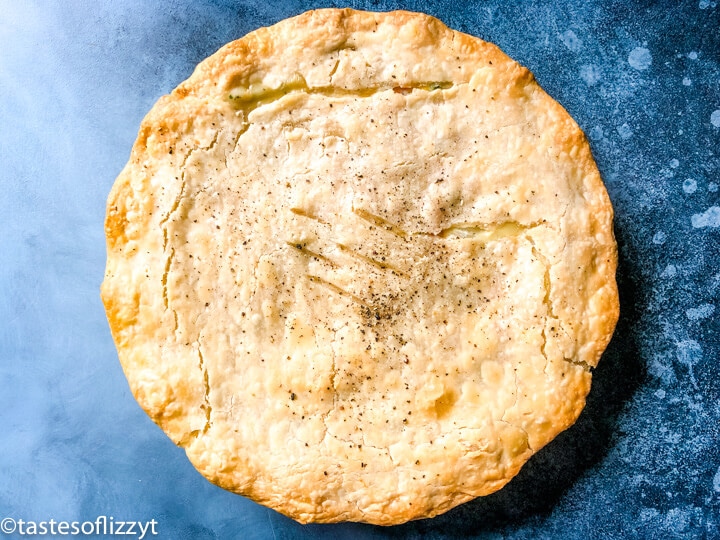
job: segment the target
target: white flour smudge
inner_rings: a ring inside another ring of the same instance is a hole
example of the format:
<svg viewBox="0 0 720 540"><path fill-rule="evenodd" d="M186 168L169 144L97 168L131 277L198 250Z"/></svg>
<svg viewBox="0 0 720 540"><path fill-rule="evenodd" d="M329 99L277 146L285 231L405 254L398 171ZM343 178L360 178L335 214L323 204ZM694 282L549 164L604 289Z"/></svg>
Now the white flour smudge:
<svg viewBox="0 0 720 540"><path fill-rule="evenodd" d="M601 73L599 69L596 65L591 64L587 64L580 67L580 76L585 83L589 86L593 86L599 82L601 78Z"/></svg>
<svg viewBox="0 0 720 540"><path fill-rule="evenodd" d="M682 84L685 86L690 86L691 84L691 80L689 78L685 77L684 79L683 77Z"/></svg>
<svg viewBox="0 0 720 540"><path fill-rule="evenodd" d="M686 179L683 183L683 190L686 194L690 194L694 193L697 189L697 182L693 179Z"/></svg>
<svg viewBox="0 0 720 540"><path fill-rule="evenodd" d="M691 339L682 341L676 343L677 351L677 358L679 362L687 367L691 382L694 387L697 388L697 383L694 374L693 366L697 364L702 359L703 353L702 348L697 341Z"/></svg>
<svg viewBox="0 0 720 540"><path fill-rule="evenodd" d="M687 54L688 58L692 60L696 60L698 58L698 54L696 51L692 51Z"/></svg>
<svg viewBox="0 0 720 540"><path fill-rule="evenodd" d="M694 228L714 227L720 227L720 207L716 206L712 206L702 213L691 215L691 223Z"/></svg>
<svg viewBox="0 0 720 540"><path fill-rule="evenodd" d="M652 240L654 244L661 245L665 243L667 238L667 234L662 231L659 231L654 235Z"/></svg>
<svg viewBox="0 0 720 540"><path fill-rule="evenodd" d="M582 40L578 38L576 34L572 30L568 30L559 36L560 38L567 48L573 52L578 52L582 46Z"/></svg>
<svg viewBox="0 0 720 540"><path fill-rule="evenodd" d="M632 130L627 123L626 123L617 128L617 133L620 135L621 139L626 140L633 136L633 132Z"/></svg>
<svg viewBox="0 0 720 540"><path fill-rule="evenodd" d="M720 109L714 111L713 112L710 117L710 121L712 125L716 127L720 127Z"/></svg>
<svg viewBox="0 0 720 540"><path fill-rule="evenodd" d="M715 475L713 479L713 487L714 491L719 492L720 492L720 468L718 468L718 470Z"/></svg>
<svg viewBox="0 0 720 540"><path fill-rule="evenodd" d="M718 184L715 182L710 182L707 187L708 191L713 193L718 191Z"/></svg>
<svg viewBox="0 0 720 540"><path fill-rule="evenodd" d="M712 304L703 304L695 308L690 308L686 310L686 316L691 320L697 320L706 318L711 317L715 310L715 306Z"/></svg>
<svg viewBox="0 0 720 540"><path fill-rule="evenodd" d="M652 57L650 52L647 48L641 47L637 47L630 52L628 59L630 66L639 71L645 70L649 68L652 63Z"/></svg>

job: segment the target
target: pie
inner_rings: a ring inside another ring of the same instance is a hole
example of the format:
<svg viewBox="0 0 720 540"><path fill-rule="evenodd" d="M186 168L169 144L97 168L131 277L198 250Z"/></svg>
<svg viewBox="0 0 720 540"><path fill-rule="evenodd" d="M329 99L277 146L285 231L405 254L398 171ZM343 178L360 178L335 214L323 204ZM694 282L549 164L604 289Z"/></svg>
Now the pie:
<svg viewBox="0 0 720 540"><path fill-rule="evenodd" d="M433 516L506 485L534 453L577 420L590 389L592 373L612 335L619 311L612 207L583 133L565 110L540 88L530 72L489 43L452 30L428 15L406 12L376 13L324 8L302 14L234 41L200 64L190 78L156 104L143 121L130 158L110 192L106 216L107 265L101 294L122 366L136 400L208 480L303 522L359 521L387 525Z"/></svg>

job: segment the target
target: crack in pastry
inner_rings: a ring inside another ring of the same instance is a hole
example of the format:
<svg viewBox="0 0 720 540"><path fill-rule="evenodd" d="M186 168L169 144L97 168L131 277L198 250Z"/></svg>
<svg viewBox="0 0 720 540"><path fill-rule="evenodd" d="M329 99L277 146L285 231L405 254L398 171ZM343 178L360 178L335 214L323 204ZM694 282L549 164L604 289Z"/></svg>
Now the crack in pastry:
<svg viewBox="0 0 720 540"><path fill-rule="evenodd" d="M199 368L202 374L204 385L204 402L200 407L205 410L206 422L198 436L207 432L211 425L212 408L210 398L211 389L208 370L205 364L202 352L202 348L200 338L198 338L198 344L197 348L199 361Z"/></svg>
<svg viewBox="0 0 720 540"><path fill-rule="evenodd" d="M489 43L451 30L429 16L407 12L375 13L331 9L312 11L233 42L199 65L192 76L155 105L143 122L129 160L109 195L106 223L108 260L102 295L121 364L136 400L209 480L303 522L362 521L386 525L437 515L466 501L501 489L532 455L574 422L583 408L594 368L611 336L618 313L612 208L583 134L565 111L541 90L530 73Z"/></svg>
<svg viewBox="0 0 720 540"><path fill-rule="evenodd" d="M417 90L427 92L450 89L454 86L452 82L446 81L435 81L412 83L408 86L384 86L347 89L331 86L309 87L303 76L295 72L288 80L273 88L258 83L245 87L238 87L231 90L228 95L228 99L235 107L244 111L247 115L256 108L269 105L293 93L302 93L308 95L318 95L328 97L346 97L369 98L380 92L393 92L405 95ZM337 70L337 65L332 69Z"/></svg>

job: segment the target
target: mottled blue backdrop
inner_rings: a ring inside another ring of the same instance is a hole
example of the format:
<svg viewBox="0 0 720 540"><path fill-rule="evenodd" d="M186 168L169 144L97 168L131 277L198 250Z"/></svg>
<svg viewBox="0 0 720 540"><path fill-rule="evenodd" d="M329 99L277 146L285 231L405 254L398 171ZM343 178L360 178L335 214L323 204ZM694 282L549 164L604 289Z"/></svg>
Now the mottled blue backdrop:
<svg viewBox="0 0 720 540"><path fill-rule="evenodd" d="M0 1L0 519L86 521L104 514L118 520L157 520L158 537L175 539L388 538L720 538L720 192L720 8L716 1L666 2L601 1L577 2L445 2L362 0L341 4L300 0L260 1ZM577 424L544 449L503 491L433 519L390 528L350 524L305 527L206 482L135 403L120 369L98 294L105 261L103 222L105 201L114 179L126 161L140 122L155 100L190 75L194 65L228 41L310 8L337 5L376 10L400 8L429 12L455 28L493 42L534 72L541 85L570 111L587 134L616 210L622 314L616 334L596 373L588 404Z"/></svg>

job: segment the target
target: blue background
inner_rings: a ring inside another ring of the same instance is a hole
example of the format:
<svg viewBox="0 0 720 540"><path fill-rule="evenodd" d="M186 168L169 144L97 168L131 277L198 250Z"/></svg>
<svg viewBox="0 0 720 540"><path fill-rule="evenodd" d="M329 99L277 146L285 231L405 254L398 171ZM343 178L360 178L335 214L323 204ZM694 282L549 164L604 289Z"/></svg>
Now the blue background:
<svg viewBox="0 0 720 540"><path fill-rule="evenodd" d="M720 538L720 337L718 321L720 277L720 8L715 1L669 2L488 2L351 1L346 4L300 1L55 2L0 0L0 516L29 520L93 520L100 514L120 520L157 520L159 537L182 539L231 538L659 538ZM498 494L466 504L438 518L389 528L352 524L303 526L207 483L135 403L120 369L98 294L105 261L103 222L107 193L128 156L142 117L157 99L189 75L195 65L224 43L309 8L335 5L378 10L401 8L429 12L452 27L494 42L535 74L541 85L569 111L587 133L616 211L622 313L617 332L596 373L587 407L576 424L533 458L517 478Z"/></svg>

